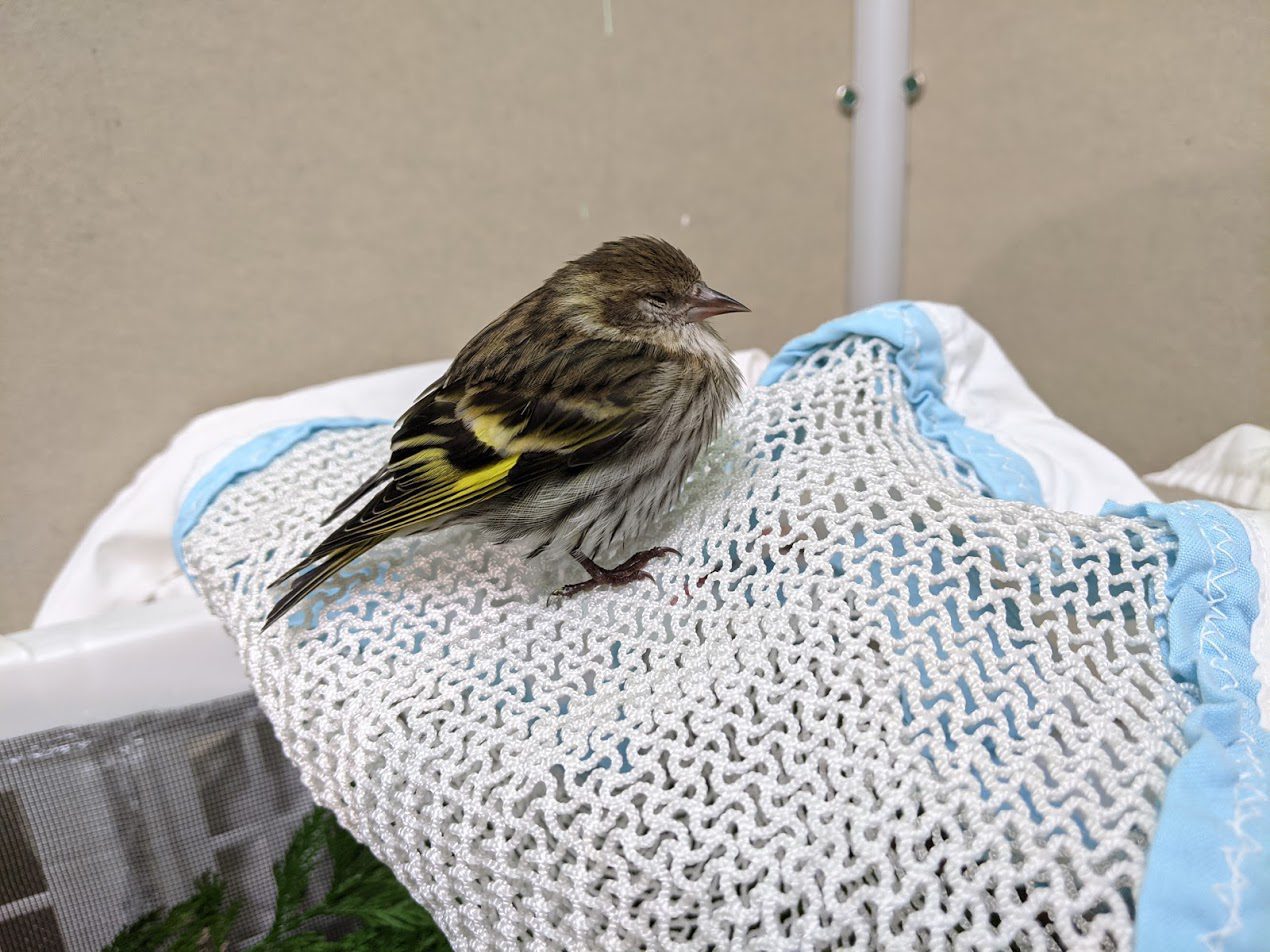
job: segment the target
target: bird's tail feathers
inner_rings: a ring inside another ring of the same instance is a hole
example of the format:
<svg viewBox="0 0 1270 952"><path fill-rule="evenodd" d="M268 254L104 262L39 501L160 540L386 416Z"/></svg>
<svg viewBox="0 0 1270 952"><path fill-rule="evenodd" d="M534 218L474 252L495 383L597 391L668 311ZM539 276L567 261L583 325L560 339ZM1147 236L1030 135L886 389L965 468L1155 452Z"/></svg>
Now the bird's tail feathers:
<svg viewBox="0 0 1270 952"><path fill-rule="evenodd" d="M275 586L288 579L297 576L288 591L280 597L268 614L262 631L268 628L292 609L298 603L338 570L374 547L381 540L372 537L351 540L328 550L321 556L316 552L269 586Z"/></svg>
<svg viewBox="0 0 1270 952"><path fill-rule="evenodd" d="M332 522L350 507L382 482L388 476L388 466L386 465L381 468L334 508L332 512L322 521L321 525L326 525Z"/></svg>

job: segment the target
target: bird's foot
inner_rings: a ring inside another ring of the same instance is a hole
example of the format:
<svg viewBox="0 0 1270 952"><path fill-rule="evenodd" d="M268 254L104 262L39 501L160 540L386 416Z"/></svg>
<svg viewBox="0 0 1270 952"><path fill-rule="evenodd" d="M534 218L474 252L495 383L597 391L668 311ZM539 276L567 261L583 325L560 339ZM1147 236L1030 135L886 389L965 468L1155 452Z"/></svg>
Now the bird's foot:
<svg viewBox="0 0 1270 952"><path fill-rule="evenodd" d="M676 548L665 546L659 546L637 553L610 571L617 573L636 571L640 572L650 561L669 555L680 557L681 553ZM647 572L642 574L647 576Z"/></svg>
<svg viewBox="0 0 1270 952"><path fill-rule="evenodd" d="M580 553L575 552L574 557L588 572L590 576L588 580L563 586L552 593L551 598L567 599L583 592L603 586L619 587L641 580L652 580L652 575L643 570L647 564L655 559L668 555L680 556L679 551L671 547L659 546L637 553L619 565L611 569L602 567Z"/></svg>

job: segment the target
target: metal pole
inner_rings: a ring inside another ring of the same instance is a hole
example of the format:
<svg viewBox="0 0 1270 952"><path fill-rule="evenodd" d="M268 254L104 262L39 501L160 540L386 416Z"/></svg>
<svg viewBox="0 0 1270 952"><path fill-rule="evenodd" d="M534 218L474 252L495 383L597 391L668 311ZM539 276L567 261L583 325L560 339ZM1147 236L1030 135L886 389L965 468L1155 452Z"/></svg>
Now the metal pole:
<svg viewBox="0 0 1270 952"><path fill-rule="evenodd" d="M907 149L907 103L904 80L909 71L909 32L911 0L855 0L854 90L859 100L852 117L853 142L851 202L851 257L849 303L851 311L897 298L901 295Z"/></svg>

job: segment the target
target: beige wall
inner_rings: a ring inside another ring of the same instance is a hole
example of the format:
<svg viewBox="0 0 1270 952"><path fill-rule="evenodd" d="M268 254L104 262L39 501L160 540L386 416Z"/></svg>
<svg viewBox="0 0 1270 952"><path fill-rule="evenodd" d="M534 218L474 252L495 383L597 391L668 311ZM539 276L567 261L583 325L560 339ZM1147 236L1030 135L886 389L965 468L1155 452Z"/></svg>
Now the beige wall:
<svg viewBox="0 0 1270 952"><path fill-rule="evenodd" d="M832 88L849 75L849 3L612 2L612 36L600 0L544 3L84 2L0 1L0 432L6 451L0 463L0 631L27 624L42 591L90 517L192 415L215 406L339 376L452 353L468 335L565 259L619 233L657 233L682 243L714 283L755 308L722 324L733 344L771 347L839 312L844 295L848 126L831 106ZM908 293L962 301L991 327L1052 404L1143 467L1165 463L1230 423L1264 414L1266 354L1266 149L1264 5L1159 3L1019 4L917 0L914 59L931 77L927 97L914 112ZM1170 405L1178 389L1199 408L1188 415ZM1116 348L1089 349L1095 334Z"/></svg>
<svg viewBox="0 0 1270 952"><path fill-rule="evenodd" d="M1114 449L1141 473L1161 469L1238 422L1270 423L1270 121L1270 6L1262 0L1027 3L917 1L912 60L929 74L927 94L912 114L906 294L957 301L987 326L1054 411Z"/></svg>

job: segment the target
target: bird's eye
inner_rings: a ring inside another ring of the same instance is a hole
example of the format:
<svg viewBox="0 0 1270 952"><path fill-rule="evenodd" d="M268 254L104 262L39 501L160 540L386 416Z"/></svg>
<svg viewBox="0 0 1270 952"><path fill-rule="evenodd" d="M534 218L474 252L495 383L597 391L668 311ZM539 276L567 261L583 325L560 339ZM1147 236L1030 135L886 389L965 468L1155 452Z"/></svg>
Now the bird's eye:
<svg viewBox="0 0 1270 952"><path fill-rule="evenodd" d="M662 308L666 307L668 303L667 298L662 294L657 293L647 294L647 300L657 307Z"/></svg>

